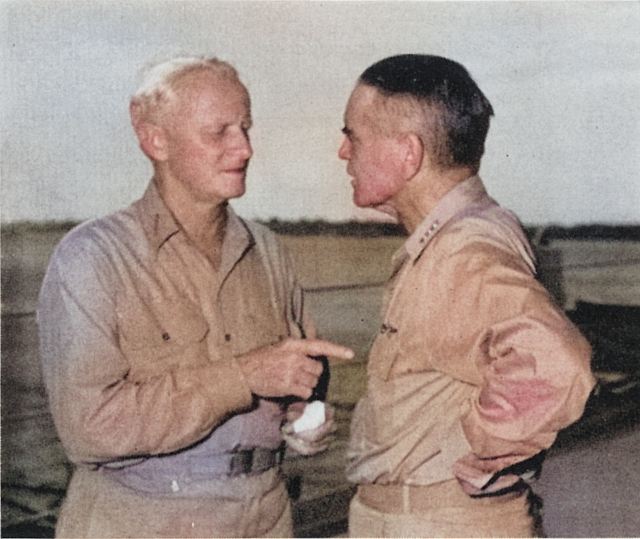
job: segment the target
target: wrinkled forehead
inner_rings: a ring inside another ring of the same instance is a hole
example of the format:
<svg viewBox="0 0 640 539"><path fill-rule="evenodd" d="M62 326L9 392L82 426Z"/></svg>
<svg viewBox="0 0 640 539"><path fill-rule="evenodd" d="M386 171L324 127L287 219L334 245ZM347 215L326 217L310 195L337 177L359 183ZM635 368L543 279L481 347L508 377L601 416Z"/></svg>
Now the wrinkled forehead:
<svg viewBox="0 0 640 539"><path fill-rule="evenodd" d="M250 108L250 99L248 91L236 75L225 71L203 70L199 70L183 74L173 82L172 86L175 102L182 105L187 104L195 100L200 96L204 94L214 94L237 97L245 101L247 108Z"/></svg>

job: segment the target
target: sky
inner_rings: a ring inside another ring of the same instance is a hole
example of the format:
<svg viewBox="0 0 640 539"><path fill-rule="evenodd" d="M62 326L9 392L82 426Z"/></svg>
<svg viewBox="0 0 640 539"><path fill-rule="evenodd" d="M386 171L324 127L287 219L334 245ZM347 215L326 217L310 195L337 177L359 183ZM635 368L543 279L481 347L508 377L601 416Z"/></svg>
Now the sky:
<svg viewBox="0 0 640 539"><path fill-rule="evenodd" d="M515 212L525 224L640 224L640 2L521 1L300 1L124 0L0 0L0 136L1 222L83 220L102 216L125 206L141 196L151 176L151 166L138 147L128 119L128 100L135 90L141 67L180 54L214 55L233 64L251 93L254 123L251 133L254 155L249 169L247 194L232 204L246 218L291 220L318 219L337 221L373 219L375 212L354 208L345 164L338 159L344 106L357 78L366 67L389 55L405 53L434 53L462 62L487 96L495 109L480 173L492 197Z"/></svg>

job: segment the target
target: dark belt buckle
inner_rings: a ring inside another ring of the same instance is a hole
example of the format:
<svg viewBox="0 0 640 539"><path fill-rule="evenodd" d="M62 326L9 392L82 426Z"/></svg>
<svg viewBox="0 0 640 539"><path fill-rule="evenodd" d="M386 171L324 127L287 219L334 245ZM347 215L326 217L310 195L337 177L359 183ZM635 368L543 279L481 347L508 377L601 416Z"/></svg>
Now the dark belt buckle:
<svg viewBox="0 0 640 539"><path fill-rule="evenodd" d="M244 451L240 451L233 453L230 465L230 475L234 476L237 475L246 474L250 472L252 468L253 460L253 450L246 450Z"/></svg>

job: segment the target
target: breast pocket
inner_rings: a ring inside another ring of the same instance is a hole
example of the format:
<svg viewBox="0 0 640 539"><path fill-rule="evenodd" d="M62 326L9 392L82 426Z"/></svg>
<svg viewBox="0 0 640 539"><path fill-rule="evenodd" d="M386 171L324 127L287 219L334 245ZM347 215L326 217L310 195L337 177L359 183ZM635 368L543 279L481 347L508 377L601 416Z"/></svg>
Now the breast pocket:
<svg viewBox="0 0 640 539"><path fill-rule="evenodd" d="M118 306L118 324L121 350L130 363L131 368L129 378L133 380L140 380L157 375L167 370L178 367L197 367L209 363L206 341L209 327L197 306L178 298L165 299L146 302L136 299L135 301L127 300Z"/></svg>

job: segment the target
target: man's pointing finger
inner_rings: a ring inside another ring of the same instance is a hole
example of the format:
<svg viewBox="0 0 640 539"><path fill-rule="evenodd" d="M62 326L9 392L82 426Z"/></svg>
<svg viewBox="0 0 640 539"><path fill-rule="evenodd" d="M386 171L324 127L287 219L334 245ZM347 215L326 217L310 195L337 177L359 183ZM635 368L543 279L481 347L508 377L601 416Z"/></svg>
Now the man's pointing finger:
<svg viewBox="0 0 640 539"><path fill-rule="evenodd" d="M303 348L304 353L310 356L329 356L340 359L347 360L352 359L355 355L353 349L327 341L314 339L300 341Z"/></svg>

